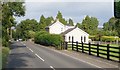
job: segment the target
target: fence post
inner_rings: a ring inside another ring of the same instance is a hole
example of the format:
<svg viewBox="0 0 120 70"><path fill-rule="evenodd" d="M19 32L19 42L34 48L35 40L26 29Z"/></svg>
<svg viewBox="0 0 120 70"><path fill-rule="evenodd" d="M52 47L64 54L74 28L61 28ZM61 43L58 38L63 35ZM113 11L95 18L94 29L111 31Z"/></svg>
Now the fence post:
<svg viewBox="0 0 120 70"><path fill-rule="evenodd" d="M89 55L91 55L91 45L89 41Z"/></svg>
<svg viewBox="0 0 120 70"><path fill-rule="evenodd" d="M82 53L84 53L83 41L82 44Z"/></svg>
<svg viewBox="0 0 120 70"><path fill-rule="evenodd" d="M65 42L65 50L67 50L68 46L68 42Z"/></svg>
<svg viewBox="0 0 120 70"><path fill-rule="evenodd" d="M78 41L76 41L76 49L78 53Z"/></svg>
<svg viewBox="0 0 120 70"><path fill-rule="evenodd" d="M97 43L97 57L99 57L99 43Z"/></svg>
<svg viewBox="0 0 120 70"><path fill-rule="evenodd" d="M74 50L73 43L73 35L72 38L72 50Z"/></svg>
<svg viewBox="0 0 120 70"><path fill-rule="evenodd" d="M107 44L107 59L109 60L110 59L109 56L109 44Z"/></svg>

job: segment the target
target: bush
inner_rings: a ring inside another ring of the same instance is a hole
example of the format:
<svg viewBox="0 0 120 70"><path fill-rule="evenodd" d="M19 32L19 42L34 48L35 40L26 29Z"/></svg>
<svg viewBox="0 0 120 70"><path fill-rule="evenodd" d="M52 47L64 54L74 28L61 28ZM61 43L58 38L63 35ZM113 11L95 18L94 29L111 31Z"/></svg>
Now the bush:
<svg viewBox="0 0 120 70"><path fill-rule="evenodd" d="M114 36L103 36L101 37L102 41L109 41L107 42L114 41L115 41L119 38L115 38Z"/></svg>
<svg viewBox="0 0 120 70"><path fill-rule="evenodd" d="M89 37L92 41L96 40L96 36L91 36L93 35L89 36Z"/></svg>
<svg viewBox="0 0 120 70"><path fill-rule="evenodd" d="M49 34L49 33L45 31L40 31L42 32L38 32L35 34L35 38L34 39L35 43L36 43L48 46L60 46L60 45L63 40L62 36L54 34Z"/></svg>
<svg viewBox="0 0 120 70"><path fill-rule="evenodd" d="M5 67L7 59L9 52L9 48L7 47L2 47L2 67Z"/></svg>

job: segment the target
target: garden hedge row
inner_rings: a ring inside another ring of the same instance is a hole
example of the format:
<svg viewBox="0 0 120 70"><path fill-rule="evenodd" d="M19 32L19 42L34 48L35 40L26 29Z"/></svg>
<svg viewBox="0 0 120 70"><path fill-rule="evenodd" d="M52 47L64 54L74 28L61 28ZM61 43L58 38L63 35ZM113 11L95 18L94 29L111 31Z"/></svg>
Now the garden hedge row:
<svg viewBox="0 0 120 70"><path fill-rule="evenodd" d="M120 38L115 38L115 36L101 36L100 40L103 41L108 41L108 42L112 41L116 41L116 40L120 41ZM89 38L93 41L99 41L99 38L96 36L89 36Z"/></svg>
<svg viewBox="0 0 120 70"><path fill-rule="evenodd" d="M45 31L40 31L42 32L38 32L35 34L35 38L34 39L35 43L41 44L41 45L54 46L60 46L60 45L63 40L62 36L54 34L49 34L49 33Z"/></svg>

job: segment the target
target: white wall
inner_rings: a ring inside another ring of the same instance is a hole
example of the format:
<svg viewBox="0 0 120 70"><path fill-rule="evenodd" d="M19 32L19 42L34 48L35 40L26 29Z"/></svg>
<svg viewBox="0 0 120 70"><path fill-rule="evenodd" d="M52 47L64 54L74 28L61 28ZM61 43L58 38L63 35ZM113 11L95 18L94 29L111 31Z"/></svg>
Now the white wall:
<svg viewBox="0 0 120 70"><path fill-rule="evenodd" d="M59 34L71 28L74 28L74 26L67 26L58 21L56 22L49 27L49 33L54 34Z"/></svg>
<svg viewBox="0 0 120 70"><path fill-rule="evenodd" d="M49 33L52 34L59 34L65 31L64 26L61 22L57 21L57 22L50 26L49 29Z"/></svg>
<svg viewBox="0 0 120 70"><path fill-rule="evenodd" d="M83 40L82 42L87 43L88 43L89 37L88 39L89 35L88 34L78 28L75 28L75 29L65 35L65 41L69 42L69 35L70 37L70 41L72 41L72 35L74 39L74 43L75 42L77 41L81 43L81 35L83 37L82 41ZM84 36L86 37L86 42L84 42Z"/></svg>

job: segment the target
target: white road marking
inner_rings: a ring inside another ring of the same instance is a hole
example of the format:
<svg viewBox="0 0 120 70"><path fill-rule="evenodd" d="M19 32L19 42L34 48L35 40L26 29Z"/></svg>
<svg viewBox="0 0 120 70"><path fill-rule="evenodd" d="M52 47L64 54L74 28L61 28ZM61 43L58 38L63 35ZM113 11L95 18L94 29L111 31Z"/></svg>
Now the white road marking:
<svg viewBox="0 0 120 70"><path fill-rule="evenodd" d="M85 63L89 64L98 68L103 68L99 66L89 62L82 60L78 58L76 58L64 53L51 49L48 50L51 50L55 52L57 52L64 55L68 56L72 58L80 61ZM36 46L40 46L46 48L47 50L48 48L47 47L40 45L35 44ZM119 66L114 65L104 62L104 63L117 67ZM101 62L102 62L102 61L101 60Z"/></svg>
<svg viewBox="0 0 120 70"><path fill-rule="evenodd" d="M39 56L40 55L35 54L37 57L43 61L45 60Z"/></svg>
<svg viewBox="0 0 120 70"><path fill-rule="evenodd" d="M52 67L54 66L50 66L50 68L53 68L51 69L56 70Z"/></svg>
<svg viewBox="0 0 120 70"><path fill-rule="evenodd" d="M34 51L29 48L29 49L32 53Z"/></svg>

